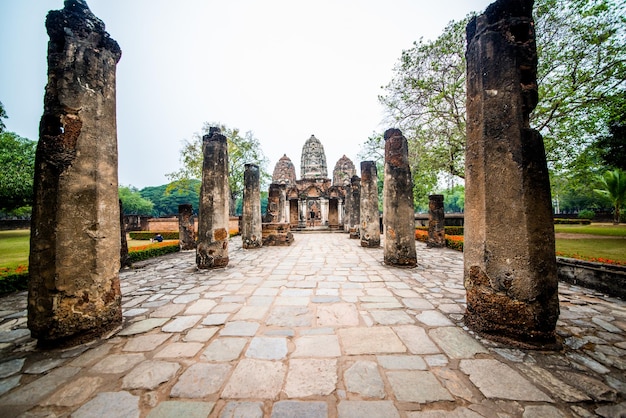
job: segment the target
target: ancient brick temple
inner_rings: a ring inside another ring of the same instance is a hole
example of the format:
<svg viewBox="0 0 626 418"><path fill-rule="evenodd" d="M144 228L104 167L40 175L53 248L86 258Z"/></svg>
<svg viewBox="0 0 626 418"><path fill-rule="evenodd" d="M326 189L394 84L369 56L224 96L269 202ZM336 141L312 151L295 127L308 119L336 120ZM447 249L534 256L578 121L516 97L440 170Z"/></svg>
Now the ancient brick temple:
<svg viewBox="0 0 626 418"><path fill-rule="evenodd" d="M555 328L559 314L558 287L550 188L542 137L529 126L529 114L535 108L538 98L536 75L537 58L531 0L499 0L490 5L483 14L472 19L467 28L467 122L464 275L467 298L466 325L493 338L525 346L547 347L556 343Z"/></svg>
<svg viewBox="0 0 626 418"><path fill-rule="evenodd" d="M284 192L284 209L285 219L290 225L292 229L299 229L325 227L338 230L344 221L346 192L345 187L350 185L351 178L357 173L353 162L344 155L336 164L333 173L333 179L328 178L328 172L324 148L320 141L312 134L302 147L301 162L301 178L297 181L294 164L285 154L276 164L272 178L272 184L279 185L285 185Z"/></svg>
<svg viewBox="0 0 626 418"><path fill-rule="evenodd" d="M93 14L83 0L66 0L64 10L50 11L45 22L50 39L48 46L48 81L45 92L43 114L40 124L40 136L36 153L29 264L28 327L40 345L53 346L76 343L100 335L121 323L122 318L119 276L120 262L120 211L118 197L116 107L116 66L121 56L121 49L105 30L105 24Z"/></svg>

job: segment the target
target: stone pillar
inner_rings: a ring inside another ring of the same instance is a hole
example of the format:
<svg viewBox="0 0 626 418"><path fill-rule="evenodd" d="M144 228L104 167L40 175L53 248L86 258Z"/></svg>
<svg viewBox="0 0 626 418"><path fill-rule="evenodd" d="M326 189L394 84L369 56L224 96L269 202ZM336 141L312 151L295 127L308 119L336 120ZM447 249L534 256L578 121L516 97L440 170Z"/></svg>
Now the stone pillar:
<svg viewBox="0 0 626 418"><path fill-rule="evenodd" d="M191 204L182 204L178 206L179 234L179 244L181 250L192 250L196 248L196 244L193 213L193 209Z"/></svg>
<svg viewBox="0 0 626 418"><path fill-rule="evenodd" d="M427 247L434 248L441 248L445 247L445 226L444 203L444 196L439 194L434 195L429 195L429 213L428 236Z"/></svg>
<svg viewBox="0 0 626 418"><path fill-rule="evenodd" d="M338 201L338 221L339 225L343 225L344 221L344 204L343 199L339 198Z"/></svg>
<svg viewBox="0 0 626 418"><path fill-rule="evenodd" d="M352 209L352 189L351 184L347 184L349 185L344 186L345 194L344 215L343 222L344 228L344 232L349 233L352 219L351 211Z"/></svg>
<svg viewBox="0 0 626 418"><path fill-rule="evenodd" d="M298 227L301 228L306 228L307 224L307 208L306 199L300 199L299 202L299 222Z"/></svg>
<svg viewBox="0 0 626 418"><path fill-rule="evenodd" d="M360 238L362 247L377 248L380 246L379 215L378 202L377 169L374 161L363 161L360 166L361 168L361 182L360 205Z"/></svg>
<svg viewBox="0 0 626 418"><path fill-rule="evenodd" d="M384 262L388 265L407 267L412 267L417 265L415 242L415 227L413 197L413 186L411 173L408 160L408 147L407 140L399 129L389 129L384 133L385 145L385 163L383 197L383 220L385 237L384 250Z"/></svg>
<svg viewBox="0 0 626 418"><path fill-rule="evenodd" d="M250 164L245 164L244 179L243 206L242 229L242 246L246 249L260 248L262 245L262 224L261 213L260 190L260 173L258 165Z"/></svg>
<svg viewBox="0 0 626 418"><path fill-rule="evenodd" d="M286 184L277 184L279 193L278 198L278 218L277 222L284 223L288 222L286 215Z"/></svg>
<svg viewBox="0 0 626 418"><path fill-rule="evenodd" d="M40 346L54 346L76 344L101 335L119 325L122 320L119 276L120 262L120 220L117 171L118 165L116 122L116 66L121 56L121 49L105 30L105 24L93 14L82 0L65 0L65 9L48 12L46 27L50 38L48 46L48 83L45 90L44 109L40 124L40 136L36 153L29 267L28 324L32 337L37 338Z"/></svg>
<svg viewBox="0 0 626 418"><path fill-rule="evenodd" d="M506 1L500 0L489 6L483 14L471 20L467 27L467 123L464 266L464 282L467 293L467 308L464 322L472 329L491 338L521 346L550 348L556 346L555 327L559 314L558 287L550 190L547 167L542 139L538 132L529 128L529 115L538 101L536 78L537 58L531 0Z"/></svg>
<svg viewBox="0 0 626 418"><path fill-rule="evenodd" d="M351 179L351 195L350 202L351 206L350 213L350 225L349 229L350 235L350 239L359 239L360 237L359 229L360 225L360 218L361 186L361 180L358 176L354 175Z"/></svg>
<svg viewBox="0 0 626 418"><path fill-rule="evenodd" d="M268 201L265 218L262 220L266 223L282 223L280 216L281 214L281 190L279 184L272 183L269 187L268 192Z"/></svg>
<svg viewBox="0 0 626 418"><path fill-rule="evenodd" d="M205 269L222 267L228 265L229 215L228 155L226 137L220 133L219 128L211 127L209 135L203 135L203 152L202 183L200 197L199 215L198 242L196 252L196 264L199 269Z"/></svg>

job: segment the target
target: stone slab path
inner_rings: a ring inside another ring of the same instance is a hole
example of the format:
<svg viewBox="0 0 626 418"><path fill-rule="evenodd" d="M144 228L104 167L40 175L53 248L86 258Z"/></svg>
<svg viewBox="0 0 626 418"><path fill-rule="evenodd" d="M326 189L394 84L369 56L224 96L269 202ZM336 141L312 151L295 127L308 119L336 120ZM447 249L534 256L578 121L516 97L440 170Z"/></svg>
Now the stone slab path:
<svg viewBox="0 0 626 418"><path fill-rule="evenodd" d="M239 236L231 240L230 265L213 271L196 271L193 251L156 258L121 273L124 319L123 328L102 340L70 349L38 351L26 327L26 293L0 298L0 417L312 417L469 417L626 417L626 303L569 284L560 286L561 314L557 329L565 344L561 352L542 352L513 349L484 340L469 332L462 323L465 294L462 281L462 254L448 249L429 249L417 242L419 268L401 269L384 266L382 249L365 249L344 234L297 234L293 246L242 250Z"/></svg>

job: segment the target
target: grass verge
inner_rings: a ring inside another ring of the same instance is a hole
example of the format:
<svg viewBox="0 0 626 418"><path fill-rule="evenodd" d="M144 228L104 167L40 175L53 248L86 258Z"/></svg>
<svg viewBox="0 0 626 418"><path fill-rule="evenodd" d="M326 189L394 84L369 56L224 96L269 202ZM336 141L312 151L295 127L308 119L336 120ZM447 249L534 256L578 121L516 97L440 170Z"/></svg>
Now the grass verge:
<svg viewBox="0 0 626 418"><path fill-rule="evenodd" d="M626 237L626 225L621 224L617 225L609 224L593 224L589 225L555 225L555 232L560 233L585 234L602 236L621 237Z"/></svg>

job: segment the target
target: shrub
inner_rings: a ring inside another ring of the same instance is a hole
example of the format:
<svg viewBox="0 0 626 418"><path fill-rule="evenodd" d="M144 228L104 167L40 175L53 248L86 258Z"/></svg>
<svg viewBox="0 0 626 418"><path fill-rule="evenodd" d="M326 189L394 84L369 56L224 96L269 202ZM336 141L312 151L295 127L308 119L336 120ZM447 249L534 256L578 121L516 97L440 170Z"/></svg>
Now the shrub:
<svg viewBox="0 0 626 418"><path fill-rule="evenodd" d="M155 237L156 234L161 234L165 240L179 240L179 231L167 231L163 232L157 231L130 231L129 234L130 238L136 240L149 240Z"/></svg>
<svg viewBox="0 0 626 418"><path fill-rule="evenodd" d="M28 269L25 265L19 265L18 267L10 269L11 268L0 268L0 294L10 293L27 289L29 276Z"/></svg>
<svg viewBox="0 0 626 418"><path fill-rule="evenodd" d="M579 219L583 219L592 220L595 216L595 212L592 210L585 209L587 210L583 210L578 213L578 217Z"/></svg>
<svg viewBox="0 0 626 418"><path fill-rule="evenodd" d="M178 242L174 243L163 242L161 243L153 244L142 246L134 247L129 249L129 262L132 263L163 255L180 251L180 246Z"/></svg>
<svg viewBox="0 0 626 418"><path fill-rule="evenodd" d="M446 233L445 238L446 246L449 248L459 251L463 252L464 242L464 237L461 235L447 235Z"/></svg>
<svg viewBox="0 0 626 418"><path fill-rule="evenodd" d="M464 227L462 226L446 226L444 227L445 231L445 235L463 235L464 233ZM429 227L425 226L417 226L415 231L425 231L427 236ZM416 239L418 239L417 236L416 234Z"/></svg>

